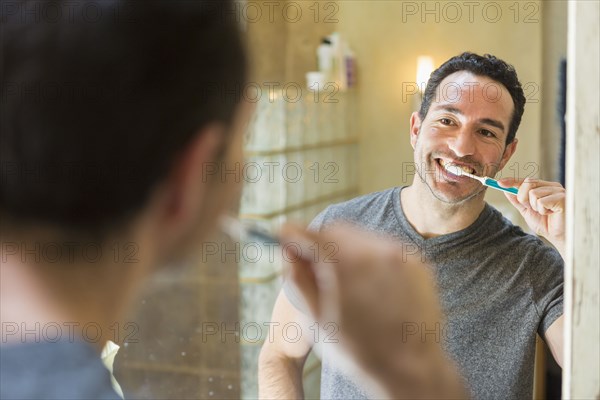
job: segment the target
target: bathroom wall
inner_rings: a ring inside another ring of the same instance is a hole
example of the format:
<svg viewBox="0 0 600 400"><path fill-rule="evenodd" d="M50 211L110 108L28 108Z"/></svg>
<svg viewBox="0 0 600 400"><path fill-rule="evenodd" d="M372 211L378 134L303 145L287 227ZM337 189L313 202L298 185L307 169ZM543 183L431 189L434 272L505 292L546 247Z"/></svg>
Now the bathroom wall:
<svg viewBox="0 0 600 400"><path fill-rule="evenodd" d="M240 292L237 282L237 267L234 256L225 257L224 263L219 254L210 255L205 254L177 265L170 265L151 278L138 298L134 308L116 341L122 346L115 359L114 374L124 392L125 398L148 399L188 399L203 398L240 399L240 360L239 337L234 334L239 320L238 309ZM230 239L220 234L205 242L229 248L235 248Z"/></svg>
<svg viewBox="0 0 600 400"><path fill-rule="evenodd" d="M338 29L336 22L325 20L335 2L281 1L272 2L248 1L246 5L250 17L246 26L252 72L249 82L262 87L263 94L275 87L273 98L258 100L254 119L250 123L245 143L245 153L248 161L260 165L275 163L300 165L303 178L297 182L275 180L266 184L246 182L240 208L240 218L278 230L285 220L307 224L329 204L342 201L357 195L356 162L357 146L356 131L351 123L355 114L352 108L355 93L339 93L329 96L332 92L316 94L307 90L305 73L317 70L316 50L322 38ZM241 261L239 269L241 293L240 323L262 324L269 321L274 302L281 288L283 266L280 259L273 262L247 262ZM258 355L265 337L251 343L241 340L241 399L257 398L257 367ZM304 392L306 398L318 398L320 390L320 361L311 353L304 367ZM291 87L289 96L296 98L295 88L301 88L299 101L288 101L280 90L287 86ZM325 175L335 171L329 181ZM315 176L315 166L322 174ZM325 101L326 96L335 102Z"/></svg>
<svg viewBox="0 0 600 400"><path fill-rule="evenodd" d="M397 185L408 184L413 180L405 163L413 161L412 150L409 141L409 120L413 107L413 98L403 87L403 83L415 81L417 55L433 56L436 66L452 56L464 51L493 54L513 64L526 90L528 102L521 126L518 133L519 145L510 174L520 171L521 175L538 171L542 152L540 148L542 107L540 103L543 65L542 38L542 15L541 2L520 2L517 7L513 2L478 2L470 9L461 2L372 1L339 1L339 29L349 40L357 56L358 64L359 131L361 139L360 158L360 192L366 193ZM503 205L503 194L489 193L488 200Z"/></svg>
<svg viewBox="0 0 600 400"><path fill-rule="evenodd" d="M542 106L541 133L540 137L541 141L540 145L543 150L541 154L542 179L554 180L558 181L560 173L558 157L560 153L560 120L562 116L558 115L559 96L560 92L559 81L559 61L566 58L567 46L567 2L560 0L548 0L543 3L542 10L543 14L543 60L542 93L543 97Z"/></svg>

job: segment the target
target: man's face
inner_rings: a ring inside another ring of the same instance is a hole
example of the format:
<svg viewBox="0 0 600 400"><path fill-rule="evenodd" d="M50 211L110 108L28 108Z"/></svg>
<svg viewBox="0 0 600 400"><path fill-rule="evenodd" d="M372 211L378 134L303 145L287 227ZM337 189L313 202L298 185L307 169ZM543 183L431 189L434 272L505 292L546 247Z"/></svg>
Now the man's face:
<svg viewBox="0 0 600 400"><path fill-rule="evenodd" d="M485 187L475 180L467 177L458 177L447 172L442 166L449 163L458 165L467 171L476 175L493 177L506 163L516 148L516 138L509 146L505 145L514 105L510 94L503 85L486 77L477 76L465 71L460 71L446 77L440 84L425 119L421 122L416 112L411 119L411 143L414 149L414 157L419 178L415 177L414 184L427 186L436 198L447 203L459 203L475 196L483 191Z"/></svg>

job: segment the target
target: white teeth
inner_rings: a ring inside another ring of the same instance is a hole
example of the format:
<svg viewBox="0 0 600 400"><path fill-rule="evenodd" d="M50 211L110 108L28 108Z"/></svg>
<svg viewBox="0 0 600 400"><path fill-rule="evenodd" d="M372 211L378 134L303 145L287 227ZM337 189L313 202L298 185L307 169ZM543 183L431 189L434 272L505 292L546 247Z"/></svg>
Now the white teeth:
<svg viewBox="0 0 600 400"><path fill-rule="evenodd" d="M475 170L474 169L464 165L452 164L449 165L455 165L460 168L465 172L472 174L475 174ZM442 167L444 167L449 163L445 161L446 160L440 158L439 161L439 162Z"/></svg>

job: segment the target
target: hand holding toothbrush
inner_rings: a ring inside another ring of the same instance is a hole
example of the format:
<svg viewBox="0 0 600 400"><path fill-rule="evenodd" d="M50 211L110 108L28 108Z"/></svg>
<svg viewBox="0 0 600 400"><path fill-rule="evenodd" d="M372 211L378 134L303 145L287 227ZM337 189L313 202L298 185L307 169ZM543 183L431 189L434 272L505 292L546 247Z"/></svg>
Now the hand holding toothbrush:
<svg viewBox="0 0 600 400"><path fill-rule="evenodd" d="M531 230L550 241L565 260L565 215L566 209L565 205L566 195L564 187L559 183L539 180L531 178L522 179L506 178L497 181L491 178L477 176L466 172L456 165L448 164L444 168L452 174L459 176L466 176L479 181L484 185L504 192L505 196L521 214Z"/></svg>
<svg viewBox="0 0 600 400"><path fill-rule="evenodd" d="M566 204L566 195L565 188L559 183L546 181L530 178L522 179L504 178L497 181L503 187L518 187L518 194L515 196L511 194L505 193L506 197L520 213L525 220L530 229L538 235L543 236L555 246L563 258L565 258Z"/></svg>
<svg viewBox="0 0 600 400"><path fill-rule="evenodd" d="M359 372L367 388L369 382L373 383L373 398L468 398L461 377L442 348L440 336L429 334L422 338L421 332L409 331L413 326L428 327L443 326L443 316L439 302L432 272L413 251L409 253L403 245L346 224L335 224L318 233L287 225L282 231L280 241L288 253L286 259L292 260L288 276L303 295L314 319L321 326L333 323L339 330L322 344L327 350L321 349L314 343L316 352L325 351L338 359L340 367L349 368L349 372Z"/></svg>

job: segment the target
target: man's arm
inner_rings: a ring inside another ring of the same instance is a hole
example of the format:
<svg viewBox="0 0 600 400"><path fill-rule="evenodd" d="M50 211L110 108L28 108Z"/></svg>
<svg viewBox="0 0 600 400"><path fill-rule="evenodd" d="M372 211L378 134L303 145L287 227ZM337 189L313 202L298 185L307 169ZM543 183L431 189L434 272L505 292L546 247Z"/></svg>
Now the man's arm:
<svg viewBox="0 0 600 400"><path fill-rule="evenodd" d="M305 329L301 328L302 339L294 342L285 339L283 328L287 323L299 323L303 317L302 313L291 304L282 290L277 298L272 315L272 330L261 350L259 358L259 399L304 399L302 376L304 364L311 349L311 345L305 336L309 333Z"/></svg>
<svg viewBox="0 0 600 400"><path fill-rule="evenodd" d="M514 205L523 217L530 228L537 234L544 237L551 242L564 260L566 259L565 248L566 224L565 209L566 193L561 184L557 183L527 178L526 180L507 178L500 180L501 185L507 187L517 185L519 189L517 197L505 193L506 198ZM563 355L563 316L559 316L544 333L545 339L557 363L562 367Z"/></svg>
<svg viewBox="0 0 600 400"><path fill-rule="evenodd" d="M564 331L563 322L564 315L562 315L554 321L546 331L544 335L544 338L552 353L554 358L558 364L562 367L563 363L563 335Z"/></svg>
<svg viewBox="0 0 600 400"><path fill-rule="evenodd" d="M379 235L363 231L352 225L338 224L318 233L286 225L281 233L280 240L290 259L296 259L289 267L289 277L303 298L311 316L319 324L336 324L336 335L326 342L328 356L334 354L341 369L359 377L368 394L375 398L433 398L463 399L469 397L463 381L454 364L445 353L440 341L428 336L414 335L406 336L406 324L421 326L443 325L443 317L432 272L419 256L406 254L402 245L392 239L386 239ZM301 248L289 246L292 242Z"/></svg>

